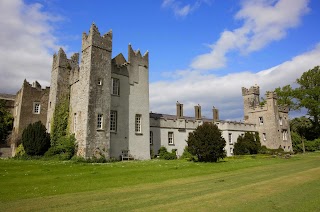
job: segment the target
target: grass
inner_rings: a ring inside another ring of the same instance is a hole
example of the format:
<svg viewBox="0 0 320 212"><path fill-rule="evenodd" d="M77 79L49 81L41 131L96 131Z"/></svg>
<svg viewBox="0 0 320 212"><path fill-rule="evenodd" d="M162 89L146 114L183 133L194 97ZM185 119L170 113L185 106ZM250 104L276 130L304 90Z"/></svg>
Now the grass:
<svg viewBox="0 0 320 212"><path fill-rule="evenodd" d="M126 211L130 210L147 211L254 211L320 211L320 153L312 153L304 155L296 155L289 159L277 158L266 156L230 158L218 163L196 163L179 160L173 161L163 161L159 160L122 162L103 164L94 164L54 161L35 160L31 161L11 160L0 160L0 211Z"/></svg>

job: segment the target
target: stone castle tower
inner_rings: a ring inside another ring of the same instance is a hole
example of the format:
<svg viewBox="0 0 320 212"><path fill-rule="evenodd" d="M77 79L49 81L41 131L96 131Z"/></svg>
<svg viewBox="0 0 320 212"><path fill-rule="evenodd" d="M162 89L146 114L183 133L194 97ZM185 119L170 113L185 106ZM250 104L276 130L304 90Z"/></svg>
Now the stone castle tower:
<svg viewBox="0 0 320 212"><path fill-rule="evenodd" d="M249 89L242 87L242 93L244 105L244 122L247 123L255 124L261 140L261 144L266 147L272 149L282 148L286 151L292 151L292 143L291 139L289 122L288 113L288 107L281 107L277 105L277 97L276 93L269 91L266 96L266 102L264 105L260 105L260 89L258 85L250 87Z"/></svg>
<svg viewBox="0 0 320 212"><path fill-rule="evenodd" d="M77 155L85 157L96 157L103 156L107 158L112 157L118 158L123 150L129 151L132 156L137 159L146 159L150 158L149 136L149 65L148 52L143 57L139 51L134 52L130 44L128 48L128 62L121 53L112 60L112 30L101 36L98 29L93 23L88 34L83 33L82 40L82 48L81 61L79 65L79 54L74 54L69 60L61 48L57 54L53 56L53 62L47 122L48 131L50 131L53 115L55 108L59 102L69 98L69 123L70 133L74 133L77 140L78 148Z"/></svg>

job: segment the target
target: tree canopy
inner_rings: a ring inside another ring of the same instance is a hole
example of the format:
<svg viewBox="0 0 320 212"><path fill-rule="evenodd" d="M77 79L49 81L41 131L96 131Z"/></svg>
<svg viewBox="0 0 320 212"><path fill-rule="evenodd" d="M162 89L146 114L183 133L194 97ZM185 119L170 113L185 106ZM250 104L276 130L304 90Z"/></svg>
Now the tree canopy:
<svg viewBox="0 0 320 212"><path fill-rule="evenodd" d="M226 155L224 148L226 144L226 140L222 137L221 132L218 128L214 123L205 123L202 125L197 127L193 132L189 133L188 140L187 139L188 147L188 151L193 155L197 157L199 162L216 162L220 159L223 159Z"/></svg>
<svg viewBox="0 0 320 212"><path fill-rule="evenodd" d="M6 142L7 137L12 129L13 125L13 117L11 113L5 108L6 103L4 100L0 100L0 143L3 144Z"/></svg>
<svg viewBox="0 0 320 212"><path fill-rule="evenodd" d="M320 125L319 121L320 109L320 67L318 66L305 72L301 76L301 77L296 80L298 87L294 89L289 85L283 86L285 87L274 89L278 96L278 105L284 105L289 106L289 109L294 110L299 110L303 108L307 109L307 113L308 117L312 124L313 132L311 140L314 139L319 138L320 134Z"/></svg>

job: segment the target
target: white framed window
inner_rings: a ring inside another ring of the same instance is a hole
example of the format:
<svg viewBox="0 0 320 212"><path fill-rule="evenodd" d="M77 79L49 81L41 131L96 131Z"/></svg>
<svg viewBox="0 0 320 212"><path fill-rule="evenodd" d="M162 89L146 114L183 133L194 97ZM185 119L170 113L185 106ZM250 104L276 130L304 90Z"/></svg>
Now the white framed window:
<svg viewBox="0 0 320 212"><path fill-rule="evenodd" d="M74 113L73 122L73 131L75 134L77 127L77 113Z"/></svg>
<svg viewBox="0 0 320 212"><path fill-rule="evenodd" d="M114 95L118 95L119 97L120 93L120 80L115 78L111 78L112 87L112 91L111 94Z"/></svg>
<svg viewBox="0 0 320 212"><path fill-rule="evenodd" d="M141 114L136 114L135 117L135 132L137 133L141 133L142 132L141 129L141 121L142 117Z"/></svg>
<svg viewBox="0 0 320 212"><path fill-rule="evenodd" d="M262 125L263 125L264 121L263 122L263 117L259 117L259 124Z"/></svg>
<svg viewBox="0 0 320 212"><path fill-rule="evenodd" d="M172 132L168 132L168 143L169 145L173 145L174 143L174 133Z"/></svg>
<svg viewBox="0 0 320 212"><path fill-rule="evenodd" d="M41 107L40 102L34 102L33 105L33 113L36 114L40 114L40 109Z"/></svg>
<svg viewBox="0 0 320 212"><path fill-rule="evenodd" d="M263 133L263 140L266 141L267 140L266 133Z"/></svg>
<svg viewBox="0 0 320 212"><path fill-rule="evenodd" d="M233 155L233 148L230 148L230 154Z"/></svg>
<svg viewBox="0 0 320 212"><path fill-rule="evenodd" d="M284 130L282 131L283 139L284 140L286 141L287 139L287 134L288 134L287 130Z"/></svg>
<svg viewBox="0 0 320 212"><path fill-rule="evenodd" d="M110 111L110 131L112 132L116 132L117 130L117 111Z"/></svg>
<svg viewBox="0 0 320 212"><path fill-rule="evenodd" d="M232 144L232 133L230 133L229 132L228 137L229 144Z"/></svg>
<svg viewBox="0 0 320 212"><path fill-rule="evenodd" d="M279 125L282 126L283 125L283 121L282 117L279 117Z"/></svg>
<svg viewBox="0 0 320 212"><path fill-rule="evenodd" d="M98 114L97 117L97 129L103 129L103 114Z"/></svg>
<svg viewBox="0 0 320 212"><path fill-rule="evenodd" d="M153 131L150 131L150 145L153 145Z"/></svg>

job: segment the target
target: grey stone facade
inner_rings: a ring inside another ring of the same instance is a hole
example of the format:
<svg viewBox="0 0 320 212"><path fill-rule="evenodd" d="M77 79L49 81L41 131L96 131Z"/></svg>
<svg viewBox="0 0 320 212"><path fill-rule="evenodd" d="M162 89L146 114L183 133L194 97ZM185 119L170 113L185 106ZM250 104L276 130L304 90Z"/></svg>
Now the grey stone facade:
<svg viewBox="0 0 320 212"><path fill-rule="evenodd" d="M134 51L130 44L128 48L128 62L121 53L112 60L112 31L101 36L97 28L93 23L88 34L84 33L82 37L82 51L80 65L78 61L79 56L77 53L68 59L62 49L53 58L53 63L51 83L51 89L49 103L50 107L48 111L47 126L49 132L53 117L53 113L58 102L66 96L70 97L69 119L70 127L70 133L74 133L78 144L78 150L77 155L84 157L98 157L103 156L107 158L111 157L119 158L123 150L128 151L136 159L150 159L149 134L149 78L148 73L149 64L148 53L142 56L140 51ZM140 131L136 133L136 115L139 116Z"/></svg>

